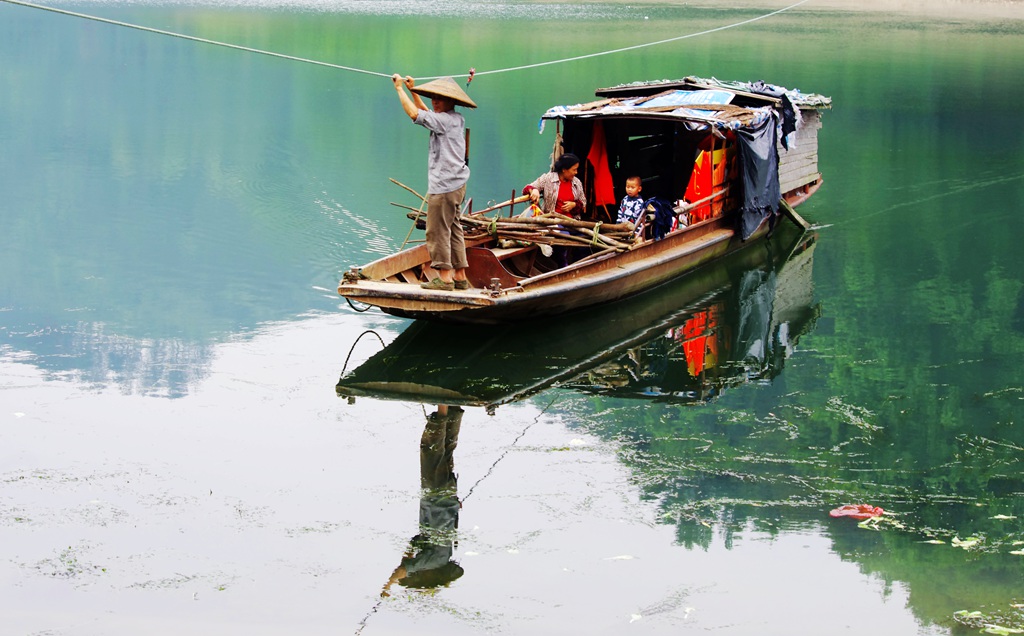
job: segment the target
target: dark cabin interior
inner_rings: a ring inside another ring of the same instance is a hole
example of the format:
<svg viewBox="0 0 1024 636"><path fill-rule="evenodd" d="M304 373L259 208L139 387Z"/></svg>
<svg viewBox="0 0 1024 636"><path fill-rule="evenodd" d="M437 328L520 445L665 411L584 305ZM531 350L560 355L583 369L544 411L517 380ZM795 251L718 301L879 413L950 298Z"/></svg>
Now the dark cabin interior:
<svg viewBox="0 0 1024 636"><path fill-rule="evenodd" d="M615 218L619 202L625 195L625 181L629 176L641 176L643 189L641 195L645 199L657 196L673 201L683 198L692 173L700 142L709 136L709 131L690 132L683 124L666 120L635 118L590 118L584 119L570 119L563 122L563 149L580 157L581 163L578 176L583 183L588 200L588 216L598 219ZM598 121L603 128L609 169L613 180L616 202L606 210L594 209L594 170L587 158L591 150L594 127Z"/></svg>

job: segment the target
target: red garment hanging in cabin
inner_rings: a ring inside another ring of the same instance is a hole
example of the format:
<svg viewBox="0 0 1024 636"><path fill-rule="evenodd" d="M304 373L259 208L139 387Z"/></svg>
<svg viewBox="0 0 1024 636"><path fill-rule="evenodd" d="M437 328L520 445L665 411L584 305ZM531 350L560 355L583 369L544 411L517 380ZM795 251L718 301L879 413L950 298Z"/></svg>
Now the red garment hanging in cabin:
<svg viewBox="0 0 1024 636"><path fill-rule="evenodd" d="M711 150L713 143L713 137L709 136L702 141L698 147L700 151L695 163L691 177L686 189L685 198L687 202L696 202L712 194L714 190L713 185L713 154ZM690 211L691 222L703 221L711 217L711 203L709 202Z"/></svg>
<svg viewBox="0 0 1024 636"><path fill-rule="evenodd" d="M596 206L613 205L617 203L615 196L613 179L608 164L608 158L604 131L601 121L596 121L593 126L591 146L587 158L594 170L594 199L593 204Z"/></svg>

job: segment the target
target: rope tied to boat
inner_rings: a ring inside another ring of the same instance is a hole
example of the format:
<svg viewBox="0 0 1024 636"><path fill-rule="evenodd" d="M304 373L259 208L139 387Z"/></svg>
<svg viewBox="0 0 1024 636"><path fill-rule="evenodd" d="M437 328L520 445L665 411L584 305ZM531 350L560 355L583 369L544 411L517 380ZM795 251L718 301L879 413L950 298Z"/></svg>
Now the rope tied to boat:
<svg viewBox="0 0 1024 636"><path fill-rule="evenodd" d="M372 308L372 305L367 305L361 309L355 306L349 298L345 297L346 301L353 310L359 313L365 312Z"/></svg>
<svg viewBox="0 0 1024 636"><path fill-rule="evenodd" d="M371 329L363 332L355 339L347 355L340 375L343 378L346 372L348 364L356 346L363 337L369 334L377 337L380 342L382 347L386 346L381 336L375 331Z"/></svg>
<svg viewBox="0 0 1024 636"><path fill-rule="evenodd" d="M599 247L600 230L603 223L602 221L598 221L593 228L593 235L591 243L591 247Z"/></svg>

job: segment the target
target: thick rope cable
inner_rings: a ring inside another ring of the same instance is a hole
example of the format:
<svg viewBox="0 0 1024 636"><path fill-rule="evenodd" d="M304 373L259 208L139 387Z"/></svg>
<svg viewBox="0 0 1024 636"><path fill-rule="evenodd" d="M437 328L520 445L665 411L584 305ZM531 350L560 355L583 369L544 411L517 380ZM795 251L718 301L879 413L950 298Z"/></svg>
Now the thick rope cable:
<svg viewBox="0 0 1024 636"><path fill-rule="evenodd" d="M752 23L784 12L809 2L811 0L801 0L801 1L786 7L757 17L723 26L672 38L605 51L514 67L486 71L475 71L475 76L525 70L551 65L576 61L635 50L658 45L674 42L718 32ZM438 79L446 76L431 76L433 77L417 78L427 80ZM468 73L464 74L449 76L455 78L469 77Z"/></svg>
<svg viewBox="0 0 1024 636"><path fill-rule="evenodd" d="M0 0L2 2L132 29L208 44L295 61L363 74L389 78L394 74L380 72L341 65L242 46L134 24L27 2L23 0ZM778 10L746 20L702 31L666 39L599 52L518 66L451 75L438 75L416 78L422 80L432 80L444 77L461 78L518 71L588 59L608 55L626 52L674 42L710 34L750 24L788 11L806 3L811 0L801 1Z"/></svg>
<svg viewBox="0 0 1024 636"><path fill-rule="evenodd" d="M17 5L108 24L202 43L215 45L248 52L256 53L289 60L308 63L353 72L390 78L392 73L382 73L293 56L217 41L129 23L71 11L35 4L21 0L0 0L7 3Z"/></svg>

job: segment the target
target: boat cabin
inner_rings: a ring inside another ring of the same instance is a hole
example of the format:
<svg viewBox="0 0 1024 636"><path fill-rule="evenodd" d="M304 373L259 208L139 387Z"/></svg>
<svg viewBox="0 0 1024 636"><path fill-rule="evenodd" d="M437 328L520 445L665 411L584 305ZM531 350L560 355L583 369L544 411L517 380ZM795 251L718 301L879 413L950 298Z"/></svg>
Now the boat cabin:
<svg viewBox="0 0 1024 636"><path fill-rule="evenodd" d="M633 175L641 177L643 199L658 198L672 203L680 211L682 223L698 222L737 210L743 204L744 185L738 182L741 176L740 155L753 131L762 130L776 148L775 165L767 165L763 186L771 188L772 173L778 173L777 192L795 204L822 180L817 168L819 110L830 107L830 99L759 83L741 83L689 77L674 81L635 83L596 90L597 102L550 108L542 119L556 121L555 156L564 148L582 158L579 175L588 198L587 219L614 221L619 202L625 195L625 180Z"/></svg>

